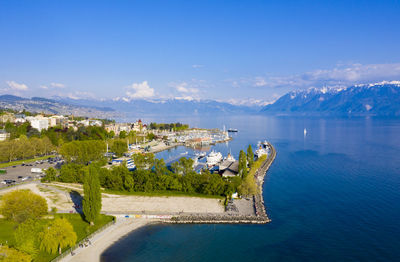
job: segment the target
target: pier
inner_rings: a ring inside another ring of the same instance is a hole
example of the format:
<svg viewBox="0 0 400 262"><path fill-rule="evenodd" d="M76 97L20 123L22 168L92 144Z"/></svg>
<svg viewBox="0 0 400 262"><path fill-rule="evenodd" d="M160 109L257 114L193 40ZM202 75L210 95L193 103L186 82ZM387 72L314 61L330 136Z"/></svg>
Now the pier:
<svg viewBox="0 0 400 262"><path fill-rule="evenodd" d="M255 180L259 190L257 194L253 196L252 200L254 207L255 215L251 215L235 214L226 212L223 214L200 214L184 215L174 216L169 220L164 220L163 223L188 224L265 224L271 222L266 212L262 191L263 188L264 178L268 170L275 159L276 155L276 151L274 147L268 142L268 146L270 150L270 153L267 158L262 164L260 168L255 172Z"/></svg>

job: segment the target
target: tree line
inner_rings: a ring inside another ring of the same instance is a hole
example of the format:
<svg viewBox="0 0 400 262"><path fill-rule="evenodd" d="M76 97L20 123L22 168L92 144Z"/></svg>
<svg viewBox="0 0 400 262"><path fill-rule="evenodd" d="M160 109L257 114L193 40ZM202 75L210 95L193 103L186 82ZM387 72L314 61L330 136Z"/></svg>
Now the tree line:
<svg viewBox="0 0 400 262"><path fill-rule="evenodd" d="M150 129L166 130L170 130L179 131L184 130L189 128L189 125L180 123L179 122L175 123L159 123L152 122L149 126Z"/></svg>
<svg viewBox="0 0 400 262"><path fill-rule="evenodd" d="M192 159L183 157L169 166L166 165L163 159L156 159L153 154L134 154L133 158L136 168L134 171L129 171L125 165L116 166L109 169L102 167L106 163L102 161L95 162L89 165L98 175L101 187L115 191L138 192L145 192L149 193L153 192L176 191L174 192L196 193L208 195L229 196L233 193L238 191L240 194L249 195L256 193L254 175L248 175L248 169L250 168L247 163L247 156L242 150L239 160L240 172L238 176L231 178L225 178L218 174L212 174L207 170L203 170L200 174L194 171ZM63 165L59 171L49 169L46 175L43 179L44 182L57 181L68 183L84 183L84 171L87 163L81 161L73 161ZM250 147L249 153L253 154ZM68 156L67 159L75 159ZM91 159L86 157L86 160Z"/></svg>
<svg viewBox="0 0 400 262"><path fill-rule="evenodd" d="M48 155L49 154L56 149L55 147L47 137L42 138L34 137L28 138L22 134L18 139L11 140L0 142L0 162L10 162L14 160L23 159L28 159L40 156Z"/></svg>

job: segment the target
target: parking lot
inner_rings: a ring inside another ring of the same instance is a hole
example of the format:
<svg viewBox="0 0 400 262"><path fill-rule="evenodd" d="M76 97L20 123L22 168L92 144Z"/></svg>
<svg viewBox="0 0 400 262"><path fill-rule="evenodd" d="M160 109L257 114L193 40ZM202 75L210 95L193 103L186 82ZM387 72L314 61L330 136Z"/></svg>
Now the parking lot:
<svg viewBox="0 0 400 262"><path fill-rule="evenodd" d="M31 173L32 168L39 168L44 170L50 167L58 167L61 165L61 161L57 162L51 161L50 163L47 159L42 161L39 161L28 163L24 165L20 165L12 166L5 168L1 168L8 172L5 174L0 174L0 188L8 187L8 186L25 182L32 181L36 179L40 179L40 177L44 175L44 173L40 174L40 173ZM16 183L7 183L3 182L6 180L14 180Z"/></svg>

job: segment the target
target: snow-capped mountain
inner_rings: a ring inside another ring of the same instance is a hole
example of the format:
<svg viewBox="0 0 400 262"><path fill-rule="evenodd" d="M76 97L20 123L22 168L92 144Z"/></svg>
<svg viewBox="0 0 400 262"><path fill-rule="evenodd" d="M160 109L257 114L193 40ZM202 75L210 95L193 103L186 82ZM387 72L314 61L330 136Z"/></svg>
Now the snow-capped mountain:
<svg viewBox="0 0 400 262"><path fill-rule="evenodd" d="M312 88L307 90L290 92L280 98L274 103L263 108L262 112L267 113L285 115L321 115L352 116L372 115L381 116L400 116L400 81L393 81L389 82L386 81L378 83L358 85L347 87L335 87L329 88L325 87L321 89Z"/></svg>

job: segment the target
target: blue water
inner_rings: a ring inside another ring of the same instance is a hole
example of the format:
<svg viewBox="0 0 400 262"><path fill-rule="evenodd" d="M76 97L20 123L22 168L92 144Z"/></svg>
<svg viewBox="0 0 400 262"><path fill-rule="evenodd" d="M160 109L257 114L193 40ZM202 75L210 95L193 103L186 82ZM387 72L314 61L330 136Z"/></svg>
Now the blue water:
<svg viewBox="0 0 400 262"><path fill-rule="evenodd" d="M239 129L239 133L234 134L234 140L226 144L219 144L215 148L225 154L230 151L237 157L240 149L245 149L249 143L255 145L258 141L266 139L272 142L277 151L277 158L268 172L264 186L264 197L271 223L263 225L155 225L146 227L130 234L106 251L101 258L105 261L297 261L400 261L400 120L364 118L354 119L286 118L237 116L228 118L202 119L177 119L193 126L205 127L209 128L225 126ZM163 157L172 156L188 150L184 148L180 148L164 153ZM305 127L308 131L306 136L302 133Z"/></svg>

